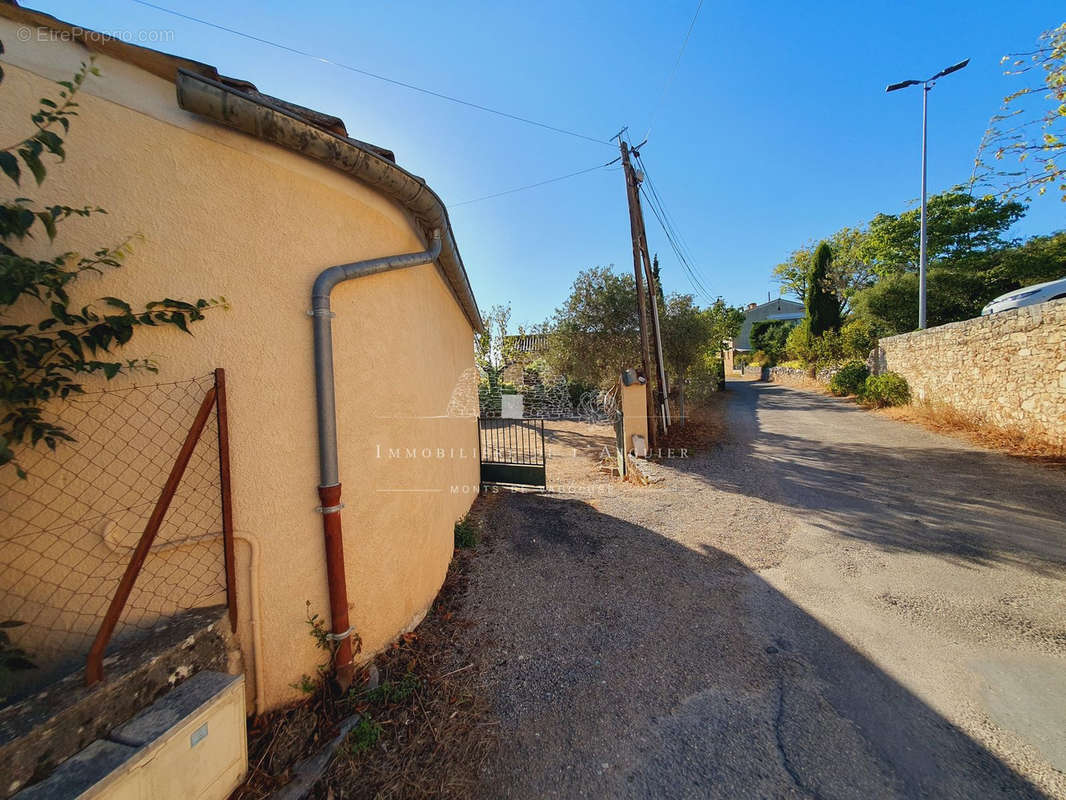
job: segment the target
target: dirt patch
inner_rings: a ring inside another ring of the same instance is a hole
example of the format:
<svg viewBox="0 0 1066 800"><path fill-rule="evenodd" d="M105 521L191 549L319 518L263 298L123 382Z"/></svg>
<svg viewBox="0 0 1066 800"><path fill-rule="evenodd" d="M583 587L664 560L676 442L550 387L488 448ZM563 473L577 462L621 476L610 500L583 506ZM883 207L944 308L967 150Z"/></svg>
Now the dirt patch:
<svg viewBox="0 0 1066 800"><path fill-rule="evenodd" d="M718 392L713 395L707 403L695 408L686 409L686 419L683 425L676 420L665 437L661 437L660 449L674 449L705 450L720 444L726 440L728 433L724 412L724 392Z"/></svg>
<svg viewBox="0 0 1066 800"><path fill-rule="evenodd" d="M491 747L497 729L487 714L487 705L463 633L471 624L462 611L470 566L478 548L456 550L443 586L428 616L416 630L401 637L363 669L351 691L341 695L328 683L318 686L305 702L258 719L249 729L249 778L232 796L233 800L261 800L291 781L295 764L320 750L336 735L339 722L356 714L361 716L308 796L315 798L465 798L474 797L478 771ZM478 499L469 518L480 528L480 518L498 498L487 496Z"/></svg>
<svg viewBox="0 0 1066 800"><path fill-rule="evenodd" d="M609 472L600 470L601 463L611 463L615 452L615 431L611 424L564 420L547 422L545 427L548 489L553 492L565 492L595 484L608 485L612 480Z"/></svg>

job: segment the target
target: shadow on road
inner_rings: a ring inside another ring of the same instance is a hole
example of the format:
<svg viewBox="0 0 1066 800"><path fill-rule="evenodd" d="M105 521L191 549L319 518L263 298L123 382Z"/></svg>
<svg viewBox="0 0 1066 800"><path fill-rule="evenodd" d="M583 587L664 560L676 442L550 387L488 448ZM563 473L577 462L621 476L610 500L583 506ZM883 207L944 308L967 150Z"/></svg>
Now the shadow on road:
<svg viewBox="0 0 1066 800"><path fill-rule="evenodd" d="M479 652L503 727L498 751L487 761L486 795L514 797L842 797L1039 798L1043 793L733 557L705 544L699 552L643 526L598 511L592 504L568 498L516 494L501 497L488 511L492 536L477 560L471 585L472 649Z"/></svg>
<svg viewBox="0 0 1066 800"><path fill-rule="evenodd" d="M731 382L730 427L734 439L723 464L721 452L670 464L723 490L780 504L804 512L803 520L835 535L867 542L889 551L910 551L938 556L960 564L1012 563L1041 574L1059 574L1066 561L1066 480L1059 474L998 454L960 445L895 422L877 418L847 401L761 383ZM882 434L876 442L870 431Z"/></svg>

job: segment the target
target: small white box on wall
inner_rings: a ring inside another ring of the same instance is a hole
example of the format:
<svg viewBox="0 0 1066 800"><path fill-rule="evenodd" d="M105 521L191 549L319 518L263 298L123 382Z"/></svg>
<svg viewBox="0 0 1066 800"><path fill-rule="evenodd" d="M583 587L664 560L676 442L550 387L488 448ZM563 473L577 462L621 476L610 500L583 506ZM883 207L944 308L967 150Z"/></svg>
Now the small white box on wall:
<svg viewBox="0 0 1066 800"><path fill-rule="evenodd" d="M523 419L524 411L523 395L519 394L505 394L501 396L501 417L509 419Z"/></svg>

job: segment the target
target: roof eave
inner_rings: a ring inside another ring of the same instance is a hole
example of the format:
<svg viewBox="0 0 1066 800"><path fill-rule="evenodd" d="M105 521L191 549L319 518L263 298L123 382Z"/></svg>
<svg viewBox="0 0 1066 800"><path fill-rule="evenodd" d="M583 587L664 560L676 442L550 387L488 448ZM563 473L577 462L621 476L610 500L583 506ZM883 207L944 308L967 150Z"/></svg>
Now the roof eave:
<svg viewBox="0 0 1066 800"><path fill-rule="evenodd" d="M428 241L434 229L440 229L442 236L442 248L438 262L465 316L477 332L484 332L483 323L457 246L444 203L425 182L361 143L314 126L264 95L245 92L223 82L186 69L179 69L175 80L179 107L214 120L224 125L319 161L348 174L393 200L410 213Z"/></svg>

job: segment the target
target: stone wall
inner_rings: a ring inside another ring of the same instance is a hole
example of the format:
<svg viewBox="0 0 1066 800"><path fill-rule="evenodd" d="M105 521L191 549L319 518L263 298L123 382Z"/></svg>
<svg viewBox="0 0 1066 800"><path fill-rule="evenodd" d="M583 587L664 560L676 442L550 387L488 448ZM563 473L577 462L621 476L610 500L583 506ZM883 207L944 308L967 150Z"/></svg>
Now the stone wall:
<svg viewBox="0 0 1066 800"><path fill-rule="evenodd" d="M777 367L762 368L761 380L804 388L808 388L815 384L827 385L832 376L837 372L837 368L823 368L818 370L814 378L810 376L808 370L779 366Z"/></svg>
<svg viewBox="0 0 1066 800"><path fill-rule="evenodd" d="M1066 444L1066 299L1054 301L883 339L871 355L871 370L875 373L894 371L906 378L915 400L945 404L997 425L1025 429L1046 437L1055 444Z"/></svg>

